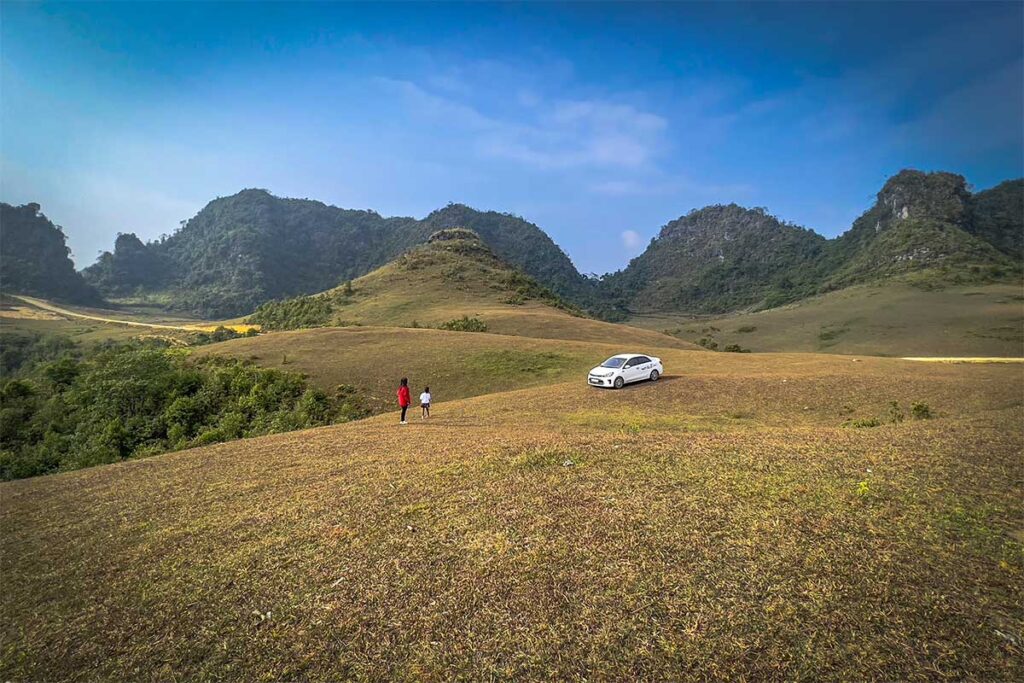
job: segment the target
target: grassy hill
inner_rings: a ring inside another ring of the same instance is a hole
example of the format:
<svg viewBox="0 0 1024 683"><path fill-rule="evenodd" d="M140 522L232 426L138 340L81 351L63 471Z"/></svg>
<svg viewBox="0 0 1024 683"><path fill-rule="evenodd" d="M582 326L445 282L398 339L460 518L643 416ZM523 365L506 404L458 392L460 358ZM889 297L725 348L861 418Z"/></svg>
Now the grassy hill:
<svg viewBox="0 0 1024 683"><path fill-rule="evenodd" d="M315 384L330 392L343 383L356 387L374 411L393 409L398 378L408 377L417 395L424 385L430 385L437 401L446 401L581 378L588 370L608 357L627 349L654 354L670 350L643 344L644 330L635 341L625 341L629 328L622 328L620 344L560 340L424 329L351 327L317 329L272 333L205 346L195 352L202 357L209 354L252 360L261 366L304 373ZM674 342L671 337L658 334L657 341Z"/></svg>
<svg viewBox="0 0 1024 683"><path fill-rule="evenodd" d="M0 608L0 677L15 680L126 679L556 679L905 680L928 679L1019 680L1024 674L1020 648L1023 561L1020 470L1023 367L919 364L889 359L695 353L666 350L666 380L610 393L568 383L441 403L432 421L400 427L391 415L334 427L235 442L136 461L0 485L0 569L6 581ZM912 403L927 404L931 419L912 419Z"/></svg>
<svg viewBox="0 0 1024 683"><path fill-rule="evenodd" d="M394 261L350 283L318 295L263 305L249 319L265 328L358 325L401 327L437 327L464 317L475 318L484 323L487 332L506 335L652 346L694 347L662 334L580 317L573 308L538 283L503 261L470 230L442 230L427 244L414 248Z"/></svg>
<svg viewBox="0 0 1024 683"><path fill-rule="evenodd" d="M631 324L669 332L682 339L693 341L708 339L715 341L720 350L733 343L754 351L790 351L893 356L1024 356L1024 288L1012 284L965 285L926 290L906 283L888 282L883 284L855 286L779 308L758 312L696 318L683 316L650 314L630 318Z"/></svg>
<svg viewBox="0 0 1024 683"><path fill-rule="evenodd" d="M369 272L424 241L437 230L458 226L473 227L500 256L562 295L585 301L590 287L561 249L537 226L513 215L479 211L454 203L420 220L407 217L383 217L373 211L348 210L311 200L275 197L265 190L251 189L213 200L179 230L161 241L144 244L133 234L118 235L113 252L104 252L95 264L85 269L85 277L108 296L140 298L207 317L228 317L243 314L269 300L318 292Z"/></svg>

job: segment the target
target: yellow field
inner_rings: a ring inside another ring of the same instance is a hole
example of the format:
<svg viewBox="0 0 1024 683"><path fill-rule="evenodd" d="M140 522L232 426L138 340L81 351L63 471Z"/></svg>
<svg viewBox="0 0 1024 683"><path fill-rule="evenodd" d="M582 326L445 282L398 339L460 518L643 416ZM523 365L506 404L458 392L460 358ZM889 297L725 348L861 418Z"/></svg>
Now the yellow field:
<svg viewBox="0 0 1024 683"><path fill-rule="evenodd" d="M1022 365L921 364L891 359L792 354L721 354L665 349L666 378L615 392L587 388L575 373L600 347L517 338L504 348L520 359L547 352L573 359L540 380L558 383L452 401L441 387L432 420L400 426L394 413L344 425L243 441L0 485L0 566L5 588L0 611L0 675L6 680L567 680L1020 680L1024 675L1019 636L1024 630L1024 517ZM403 329L391 347L382 330L323 330L296 334L283 347L338 348L316 371L346 378L368 348L404 367L423 354L419 371L454 378L465 360L511 338ZM909 406L926 402L933 418L912 420ZM844 422L875 417L882 426L851 429ZM891 424L892 400L906 418ZM314 360L295 350L296 365Z"/></svg>
<svg viewBox="0 0 1024 683"><path fill-rule="evenodd" d="M1002 284L949 288L929 292L889 281L883 285L853 287L781 308L761 312L695 319L669 315L638 316L629 323L659 330L673 330L680 338L692 341L705 337L716 339L720 349L731 343L756 351L794 351L893 356L1024 357L1024 289L1019 285Z"/></svg>

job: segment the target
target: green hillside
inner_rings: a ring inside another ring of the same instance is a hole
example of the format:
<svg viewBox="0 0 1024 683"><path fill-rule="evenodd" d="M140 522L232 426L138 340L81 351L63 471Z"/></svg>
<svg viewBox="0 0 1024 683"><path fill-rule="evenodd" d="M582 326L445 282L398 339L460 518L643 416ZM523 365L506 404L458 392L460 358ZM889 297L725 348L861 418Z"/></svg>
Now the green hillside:
<svg viewBox="0 0 1024 683"><path fill-rule="evenodd" d="M859 283L877 282L896 277L925 288L963 283L1020 282L1022 262L1019 252L1024 240L1024 181L1012 181L972 196L962 175L905 170L890 178L878 194L875 204L854 222L849 231L829 241L808 230L782 223L761 209L746 209L735 205L706 207L667 224L646 251L621 271L602 279L599 294L618 308L621 315L660 312L713 313L770 308Z"/></svg>
<svg viewBox="0 0 1024 683"><path fill-rule="evenodd" d="M0 292L30 294L68 302L92 305L102 303L102 297L75 270L63 231L40 212L40 205L31 203L20 206L0 203Z"/></svg>
<svg viewBox="0 0 1024 683"><path fill-rule="evenodd" d="M113 252L107 252L83 274L109 296L156 295L173 307L207 317L228 317L247 313L268 300L318 292L367 273L427 239L436 230L458 224L476 229L499 255L558 292L581 299L587 284L562 251L536 226L511 215L477 211L461 205L450 205L420 221L404 217L385 218L372 211L347 210L306 199L278 198L263 190L252 189L214 200L168 239L144 245L133 235L119 236Z"/></svg>
<svg viewBox="0 0 1024 683"><path fill-rule="evenodd" d="M447 229L436 232L424 245L415 247L395 260L362 277L320 294L264 304L246 320L268 330L328 326L363 325L401 327L447 327L458 330L470 324L481 331L508 335L602 342L635 342L658 346L683 344L679 340L657 333L581 317L577 309L531 278L504 261L471 230Z"/></svg>
<svg viewBox="0 0 1024 683"><path fill-rule="evenodd" d="M748 209L732 204L696 210L666 225L644 253L632 260L626 269L605 278L601 283L602 293L622 308L630 311L671 310L699 312L733 310L767 302L778 304L804 297L814 292L822 276L821 265L827 241L811 231L781 222L761 209Z"/></svg>

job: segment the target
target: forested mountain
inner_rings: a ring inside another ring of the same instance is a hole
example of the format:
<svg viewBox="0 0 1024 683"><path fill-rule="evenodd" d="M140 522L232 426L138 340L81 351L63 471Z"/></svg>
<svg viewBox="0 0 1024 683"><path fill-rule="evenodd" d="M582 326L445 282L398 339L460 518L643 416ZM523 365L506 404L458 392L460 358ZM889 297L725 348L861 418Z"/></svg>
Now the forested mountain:
<svg viewBox="0 0 1024 683"><path fill-rule="evenodd" d="M424 244L416 245L390 262L364 276L319 294L266 302L246 320L267 329L292 329L333 325L370 325L401 326L423 325L433 327L470 314L504 308L506 313L532 302L573 314L578 312L549 289L503 259L473 230L458 227L441 229L430 235Z"/></svg>
<svg viewBox="0 0 1024 683"><path fill-rule="evenodd" d="M985 240L1018 262L1024 261L1024 178L1010 181L1006 181L995 187L975 194L969 204L970 218L967 229L973 234Z"/></svg>
<svg viewBox="0 0 1024 683"><path fill-rule="evenodd" d="M421 221L406 217L385 218L372 211L347 210L306 199L278 198L263 190L249 189L229 197L215 199L167 240L143 245L132 235L119 237L113 253L103 253L98 262L84 271L88 280L110 296L122 296L134 292L169 292L177 307L207 316L232 316L247 313L268 300L318 292L367 273L427 239L435 230L458 224L477 230L500 257L519 267L562 295L578 298L589 283L576 270L569 259L539 227L511 215L478 211L454 203Z"/></svg>
<svg viewBox="0 0 1024 683"><path fill-rule="evenodd" d="M873 204L842 236L829 241L810 230L781 221L760 208L749 209L732 204L705 207L667 223L645 251L622 270L595 282L583 277L562 250L539 227L516 216L451 204L423 218L384 217L372 211L342 209L313 200L280 198L255 188L212 201L171 237L144 245L134 234L119 234L113 249L84 271L86 280L110 297L161 293L177 308L210 317L245 315L267 301L321 292L370 272L426 240L437 230L455 226L473 229L495 253L565 299L605 317L623 316L632 311L677 311L703 313L770 307L853 284L893 277L912 277L923 283L1019 277L1024 251L1024 180L1014 180L972 195L960 175L905 170L889 179ZM39 259L23 257L36 247L4 249L7 280L25 279ZM74 290L65 267L52 269L65 292ZM22 212L17 221L28 220L25 207L4 209ZM57 255L67 260L61 234Z"/></svg>
<svg viewBox="0 0 1024 683"><path fill-rule="evenodd" d="M17 206L0 203L0 292L30 294L72 303L90 305L102 303L102 299L94 288L87 284L80 274L75 271L63 231L40 212L40 205L33 203Z"/></svg>
<svg viewBox="0 0 1024 683"><path fill-rule="evenodd" d="M766 308L858 283L905 275L929 286L943 282L982 281L1020 275L1024 232L1024 180L1011 181L972 196L962 176L941 172L931 174L907 169L889 179L877 196L877 202L855 222L849 231L830 241L808 230L780 222L762 209L747 209L734 205L705 207L669 223L645 251L620 272L602 278L597 294L621 311L677 311L710 313L749 308Z"/></svg>
<svg viewBox="0 0 1024 683"><path fill-rule="evenodd" d="M761 208L749 209L732 204L704 207L667 224L643 254L632 260L627 268L603 279L601 289L604 296L630 311L658 310L703 311L731 310L766 301L776 304L806 296L814 292L821 277L827 240L809 230L781 222Z"/></svg>

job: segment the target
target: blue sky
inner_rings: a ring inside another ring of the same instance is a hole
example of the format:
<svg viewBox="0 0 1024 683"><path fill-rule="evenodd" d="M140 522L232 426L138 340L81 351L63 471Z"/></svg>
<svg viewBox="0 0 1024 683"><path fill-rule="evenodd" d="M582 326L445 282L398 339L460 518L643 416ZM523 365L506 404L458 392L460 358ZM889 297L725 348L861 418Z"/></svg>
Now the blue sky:
<svg viewBox="0 0 1024 683"><path fill-rule="evenodd" d="M450 201L522 215L545 229L585 273L622 268L666 222L705 204L730 202L765 207L775 215L833 237L867 209L886 178L904 167L960 172L979 190L1024 172L1024 3L695 4L216 4L208 3L64 4L3 2L0 8L0 199L12 203L39 202L50 218L65 228L79 268L87 265L123 231L149 239L171 232L210 200L249 187L392 215L422 216Z"/></svg>

